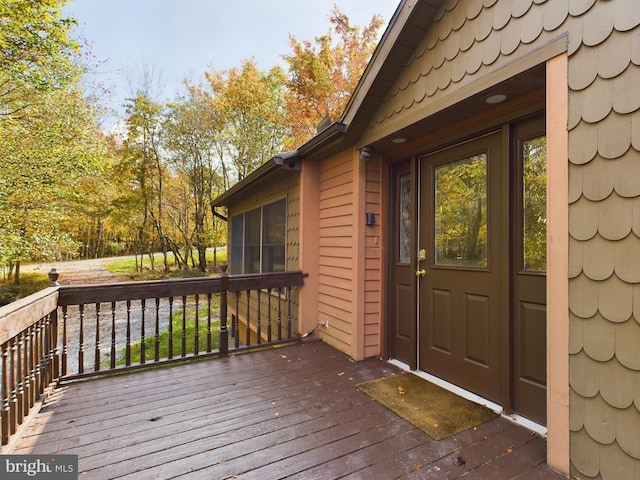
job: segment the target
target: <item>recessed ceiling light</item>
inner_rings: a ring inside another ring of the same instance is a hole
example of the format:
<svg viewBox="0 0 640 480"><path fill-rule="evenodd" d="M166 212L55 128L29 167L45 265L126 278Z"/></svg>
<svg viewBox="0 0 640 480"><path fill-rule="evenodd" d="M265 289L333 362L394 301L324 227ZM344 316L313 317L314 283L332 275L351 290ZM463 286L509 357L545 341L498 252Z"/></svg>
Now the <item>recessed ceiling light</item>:
<svg viewBox="0 0 640 480"><path fill-rule="evenodd" d="M488 104L496 104L504 102L507 98L508 98L506 94L502 93L496 93L485 98L485 102Z"/></svg>
<svg viewBox="0 0 640 480"><path fill-rule="evenodd" d="M408 140L405 138L401 137L397 137L392 139L392 143L397 144L401 144L406 142Z"/></svg>

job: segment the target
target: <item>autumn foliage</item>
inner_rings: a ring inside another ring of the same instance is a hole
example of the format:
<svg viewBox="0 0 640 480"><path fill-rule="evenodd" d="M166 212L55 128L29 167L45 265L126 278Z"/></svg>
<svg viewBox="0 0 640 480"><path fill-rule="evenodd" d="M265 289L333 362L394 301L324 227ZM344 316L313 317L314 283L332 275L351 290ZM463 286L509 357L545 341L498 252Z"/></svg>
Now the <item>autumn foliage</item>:
<svg viewBox="0 0 640 480"><path fill-rule="evenodd" d="M283 56L289 66L289 75L286 94L287 126L290 146L296 146L310 139L316 132L317 125L326 117L335 120L339 119L367 64L375 48L379 29L382 25L382 17L374 16L369 25L363 28L351 25L348 17L334 6L330 19L331 30L313 42L306 40L301 41L290 35L292 53Z"/></svg>
<svg viewBox="0 0 640 480"><path fill-rule="evenodd" d="M81 42L73 40L75 21L62 15L63 0L4 0L0 5L0 145L3 155L0 164L0 263L18 278L20 262L135 253L140 256L164 252L163 270L168 270L167 256L171 252L181 268L207 271L205 249L224 243L226 225L216 221L210 201L279 152L297 148L316 134L317 125L325 118L338 121L375 48L382 19L375 15L366 27L352 26L348 17L336 7L330 12L328 33L311 40L299 40L290 35L291 52L283 55L289 71L277 66L262 72L253 58L239 60L239 67L219 72L212 67L196 81L184 81L184 90L168 100L154 95L149 77L141 78L125 105L125 115L119 133L105 134L98 123L101 106L87 91L100 91L91 83L90 68L84 64Z"/></svg>

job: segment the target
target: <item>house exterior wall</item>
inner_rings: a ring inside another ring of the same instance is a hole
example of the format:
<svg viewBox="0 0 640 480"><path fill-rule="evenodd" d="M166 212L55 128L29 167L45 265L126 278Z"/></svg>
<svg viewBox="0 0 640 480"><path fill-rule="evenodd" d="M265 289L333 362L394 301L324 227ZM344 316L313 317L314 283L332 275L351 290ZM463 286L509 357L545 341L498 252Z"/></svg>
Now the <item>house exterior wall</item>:
<svg viewBox="0 0 640 480"><path fill-rule="evenodd" d="M569 239L568 278L559 280L568 283L569 314L553 321L569 326L569 342L552 353L550 366L569 363L571 471L578 478L640 478L640 280L640 89L640 9L636 0L448 0L441 8L423 41L417 47L404 72L398 78L359 144L366 145L488 88L566 52L568 59L568 160L568 181Z"/></svg>
<svg viewBox="0 0 640 480"><path fill-rule="evenodd" d="M299 321L299 291L295 288L291 294L291 303L289 307L289 296L283 291L280 299L275 291L270 295L265 292L261 293L260 299L254 291L248 302L245 292L232 293L229 298L229 312L240 320L239 331L239 338L243 343L246 336L246 320L248 311L252 331L251 336L252 342L256 342L256 323L260 312L262 338L266 340L268 320L271 319L272 333L274 340L277 332L279 315L282 323L282 334L286 336L289 311L291 318L291 336L300 333ZM228 206L228 219L238 214L243 213L286 197L287 201L286 264L286 271L300 270L300 175L295 175L273 184L270 188L263 190L256 194L248 195L240 201ZM232 245L232 228L228 228L228 245Z"/></svg>
<svg viewBox="0 0 640 480"><path fill-rule="evenodd" d="M364 170L365 190L364 198L365 212L374 214L375 224L364 226L365 245L364 260L364 330L363 348L365 358L381 354L382 338L382 288L384 275L382 257L382 238L385 226L382 216L382 204L381 159L379 155L372 155L368 162L361 164ZM363 217L360 223L364 223Z"/></svg>
<svg viewBox="0 0 640 480"><path fill-rule="evenodd" d="M248 195L240 201L228 206L228 218L238 214L243 213L278 200L285 197L287 198L287 221L286 270L289 271L299 270L300 258L299 252L300 248L300 178L296 175L276 183L269 188L252 195ZM227 244L231 246L232 234L231 229L228 229L228 235Z"/></svg>
<svg viewBox="0 0 640 480"><path fill-rule="evenodd" d="M318 312L319 322L328 321L330 328L322 332L323 340L356 358L357 354L355 339L357 321L356 312L357 304L353 294L357 287L357 269L355 253L358 247L353 243L358 240L357 228L354 209L357 185L352 154L348 151L322 161L319 171L319 213L318 236L319 241L318 262Z"/></svg>

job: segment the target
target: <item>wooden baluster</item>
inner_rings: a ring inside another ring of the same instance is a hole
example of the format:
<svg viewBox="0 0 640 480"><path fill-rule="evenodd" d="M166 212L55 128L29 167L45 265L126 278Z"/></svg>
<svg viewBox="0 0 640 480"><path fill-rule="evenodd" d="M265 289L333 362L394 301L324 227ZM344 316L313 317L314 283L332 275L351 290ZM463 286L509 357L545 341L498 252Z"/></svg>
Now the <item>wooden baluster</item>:
<svg viewBox="0 0 640 480"><path fill-rule="evenodd" d="M63 336L62 343L63 341L62 350L62 373L61 371L62 376L66 376L68 371L67 366L68 368L68 353L67 330L68 312L68 308L66 305L62 307L63 315Z"/></svg>
<svg viewBox="0 0 640 480"><path fill-rule="evenodd" d="M127 309L126 318L126 334L125 355L125 362L126 366L131 366L131 300L126 300L126 311Z"/></svg>
<svg viewBox="0 0 640 480"><path fill-rule="evenodd" d="M84 321L85 313L84 309L85 305L81 303L80 308L79 341L78 364L78 373L84 373Z"/></svg>
<svg viewBox="0 0 640 480"><path fill-rule="evenodd" d="M140 364L144 364L146 360L145 329L145 319L146 303L146 299L142 298L141 301L141 326L140 349Z"/></svg>
<svg viewBox="0 0 640 480"><path fill-rule="evenodd" d="M38 395L44 391L43 386L41 371L42 351L43 350L41 333L41 323L39 322L33 325L34 329L34 335L35 343L34 350L35 354L34 359L33 370L35 379L34 382L35 387L36 395Z"/></svg>
<svg viewBox="0 0 640 480"><path fill-rule="evenodd" d="M223 263L221 266L221 273L220 275L221 279L220 306L220 327L219 350L220 356L228 356L228 331L227 327L228 305L228 301L229 277L227 273L227 264Z"/></svg>
<svg viewBox="0 0 640 480"><path fill-rule="evenodd" d="M160 319L160 298L156 297L155 300L155 326L154 349L154 353L155 353L154 357L156 362L158 362L160 358L160 325L159 327Z"/></svg>
<svg viewBox="0 0 640 480"><path fill-rule="evenodd" d="M291 286L287 286L287 302L288 306L287 319L287 339L291 339L292 335L292 324L291 303Z"/></svg>
<svg viewBox="0 0 640 480"><path fill-rule="evenodd" d="M41 363L41 348L40 329L37 323L31 326L30 332L31 340L30 342L31 346L30 355L31 359L29 369L30 367L30 380L32 387L33 402L34 404L42 390Z"/></svg>
<svg viewBox="0 0 640 480"><path fill-rule="evenodd" d="M51 331L51 320L48 315L43 319L42 330L42 343L44 346L44 357L42 360L42 381L44 385L51 385L51 339L50 335ZM33 406L33 402L32 404L29 406Z"/></svg>
<svg viewBox="0 0 640 480"><path fill-rule="evenodd" d="M19 426L23 421L25 414L25 412L29 410L24 408L24 387L23 383L24 375L23 376L24 368L23 358L24 338L25 331L19 334L18 333L16 344L16 391L16 422Z"/></svg>
<svg viewBox="0 0 640 480"><path fill-rule="evenodd" d="M257 323L256 327L257 329L257 344L261 344L262 343L262 339L261 335L262 331L261 324L261 289L257 289Z"/></svg>
<svg viewBox="0 0 640 480"><path fill-rule="evenodd" d="M101 304L97 302L95 306L96 310L96 323L95 346L94 367L94 371L100 371L100 312Z"/></svg>
<svg viewBox="0 0 640 480"><path fill-rule="evenodd" d="M267 292L268 298L268 314L267 335L267 341L270 342L272 341L272 315L271 306L272 290L270 287Z"/></svg>
<svg viewBox="0 0 640 480"><path fill-rule="evenodd" d="M195 321L194 344L194 352L193 350L194 355L199 355L199 294L195 294Z"/></svg>
<svg viewBox="0 0 640 480"><path fill-rule="evenodd" d="M51 322L51 327L52 355L52 381L58 380L59 376L59 363L58 340L58 310L57 308L50 314Z"/></svg>
<svg viewBox="0 0 640 480"><path fill-rule="evenodd" d="M33 324L19 336L21 336L21 345L19 349L22 350L22 358L19 367L21 371L22 397L21 402L24 416L28 415L31 406L35 403L36 397L35 389L32 384L32 358L33 354L32 345L32 336Z"/></svg>
<svg viewBox="0 0 640 480"><path fill-rule="evenodd" d="M234 328L235 344L235 348L238 349L240 344L239 329L239 304L240 292L236 290L235 295L235 312L234 321L235 325Z"/></svg>
<svg viewBox="0 0 640 480"><path fill-rule="evenodd" d="M32 386L31 377L32 348L31 327L24 332L23 367L23 383L25 412L28 412L31 407L35 404L35 390Z"/></svg>
<svg viewBox="0 0 640 480"><path fill-rule="evenodd" d="M9 426L10 422L10 410L9 387L8 379L9 367L9 350L5 342L2 346L2 383L1 388L2 404L2 408L0 416L1 429L2 445L8 444L10 439L10 430Z"/></svg>
<svg viewBox="0 0 640 480"><path fill-rule="evenodd" d="M212 350L212 334L211 330L212 310L212 297L211 293L207 293L207 341L206 339L207 346L207 353L210 353Z"/></svg>
<svg viewBox="0 0 640 480"><path fill-rule="evenodd" d="M10 433L13 434L17 432L17 414L16 416L17 408L16 381L16 368L17 368L15 360L16 352L16 340L15 337L10 340L10 355L9 359L10 379Z"/></svg>
<svg viewBox="0 0 640 480"><path fill-rule="evenodd" d="M181 356L184 357L186 356L186 322L187 310L186 312L187 297L183 295L182 300L182 327L181 350Z"/></svg>
<svg viewBox="0 0 640 480"><path fill-rule="evenodd" d="M251 341L250 334L251 334L250 327L250 305L251 291L247 289L246 294L246 299L247 297L246 305L247 309L246 310L246 346L250 346L251 345Z"/></svg>
<svg viewBox="0 0 640 480"><path fill-rule="evenodd" d="M173 335L173 304L174 298L169 296L169 322L168 329L169 333L168 346L168 358L171 359L173 358L173 344L174 340Z"/></svg>
<svg viewBox="0 0 640 480"><path fill-rule="evenodd" d="M111 357L110 361L110 365L111 369L116 369L116 302L112 300L111 305L111 338L110 357Z"/></svg>
<svg viewBox="0 0 640 480"><path fill-rule="evenodd" d="M278 287L278 306L277 327L277 338L278 340L282 340L282 318L281 314L282 294L282 287Z"/></svg>

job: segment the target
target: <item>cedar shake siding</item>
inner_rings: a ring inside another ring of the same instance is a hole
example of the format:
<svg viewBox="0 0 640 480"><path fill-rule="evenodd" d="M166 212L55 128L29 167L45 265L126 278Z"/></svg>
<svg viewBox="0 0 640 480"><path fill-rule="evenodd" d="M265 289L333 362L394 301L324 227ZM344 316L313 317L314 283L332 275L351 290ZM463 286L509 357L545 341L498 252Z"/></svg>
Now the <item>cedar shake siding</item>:
<svg viewBox="0 0 640 480"><path fill-rule="evenodd" d="M404 71L398 76L360 144L371 143L455 104L565 52L568 56L569 102L568 120L569 142L569 281L571 473L577 478L640 479L640 28L640 3L636 0L447 0L436 13L425 37L416 47Z"/></svg>

